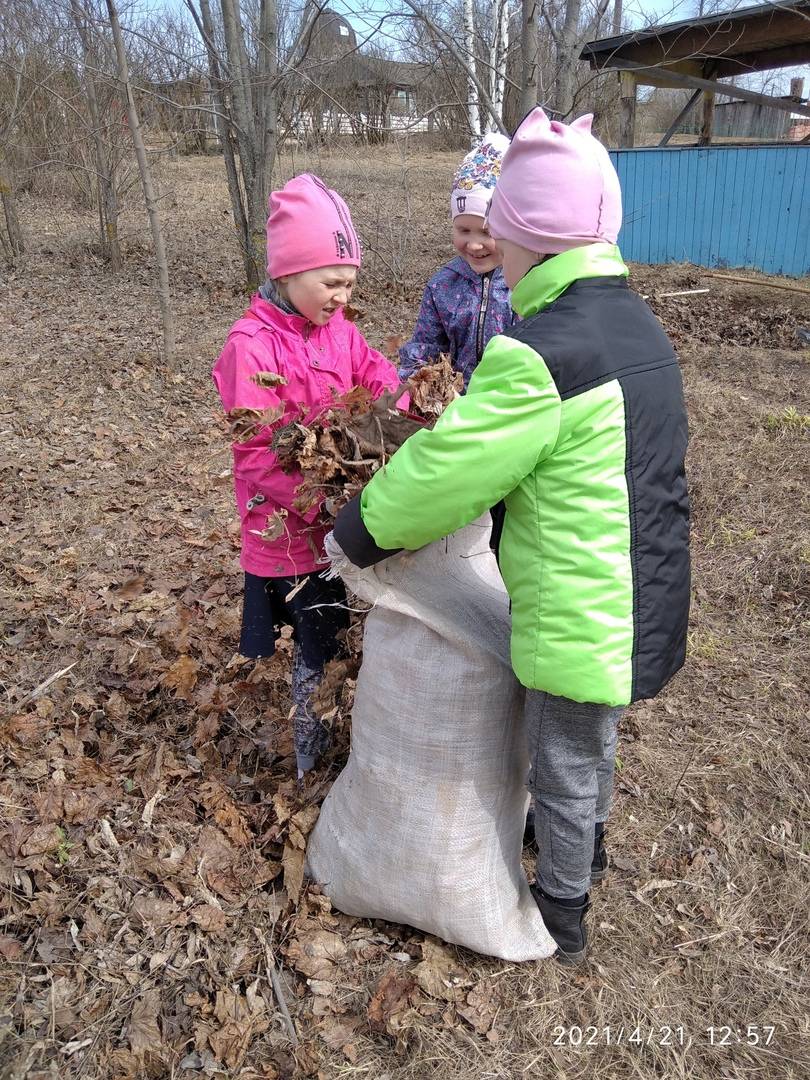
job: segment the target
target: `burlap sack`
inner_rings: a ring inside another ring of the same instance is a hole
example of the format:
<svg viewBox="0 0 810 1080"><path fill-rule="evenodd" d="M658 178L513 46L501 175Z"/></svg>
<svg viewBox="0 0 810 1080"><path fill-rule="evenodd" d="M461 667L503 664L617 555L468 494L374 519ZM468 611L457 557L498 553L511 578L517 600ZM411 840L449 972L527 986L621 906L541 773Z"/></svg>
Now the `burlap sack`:
<svg viewBox="0 0 810 1080"><path fill-rule="evenodd" d="M400 554L364 571L344 564L342 575L350 591L374 605L366 620L363 653L352 717L351 758L329 793L308 846L308 869L338 909L348 914L407 924L473 950L512 961L544 958L555 951L521 868L522 837L528 797L525 787L528 763L522 719L523 690L513 674L509 657L509 601L488 544L489 517L417 552Z"/></svg>

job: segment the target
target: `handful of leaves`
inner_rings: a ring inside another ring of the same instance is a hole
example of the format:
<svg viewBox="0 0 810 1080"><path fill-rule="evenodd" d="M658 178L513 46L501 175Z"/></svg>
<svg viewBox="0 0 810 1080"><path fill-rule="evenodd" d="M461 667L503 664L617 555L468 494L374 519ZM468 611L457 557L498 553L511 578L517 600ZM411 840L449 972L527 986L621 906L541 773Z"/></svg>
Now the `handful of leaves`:
<svg viewBox="0 0 810 1080"><path fill-rule="evenodd" d="M333 406L309 424L295 420L277 428L270 446L284 471L301 471L302 481L298 487L294 507L303 514L322 501L329 514L334 515L363 488L373 475L410 436L422 428L431 427L450 402L461 393L463 376L452 368L448 357L442 356L436 363L422 367L407 381L374 401L366 388L356 387L334 402ZM411 400L407 413L397 409L396 404L406 392Z"/></svg>

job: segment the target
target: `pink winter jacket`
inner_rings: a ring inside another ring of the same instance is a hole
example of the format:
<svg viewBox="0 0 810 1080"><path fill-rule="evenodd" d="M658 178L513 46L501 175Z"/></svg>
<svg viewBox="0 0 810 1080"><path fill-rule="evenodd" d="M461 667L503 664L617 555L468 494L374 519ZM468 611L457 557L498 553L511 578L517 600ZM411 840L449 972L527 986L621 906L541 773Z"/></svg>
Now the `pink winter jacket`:
<svg viewBox="0 0 810 1080"><path fill-rule="evenodd" d="M276 426L302 417L305 422L333 404L335 394L342 395L354 386L363 385L376 397L399 384L396 370L383 355L370 348L363 337L339 309L326 326L315 326L302 316L290 315L254 294L248 312L234 324L212 374L226 412L236 408L264 410L283 406L284 414ZM325 536L331 526L322 521L318 505L302 515L292 508L301 473L286 473L278 466L275 454L268 448L275 428L268 427L248 442L233 444L235 493L242 529L241 567L247 572L264 577L284 577L308 573L323 567L319 561ZM273 542L260 537L268 518L281 509L287 511L283 534ZM274 372L286 378L286 385L263 389L250 379L258 372ZM266 501L248 506L257 495Z"/></svg>

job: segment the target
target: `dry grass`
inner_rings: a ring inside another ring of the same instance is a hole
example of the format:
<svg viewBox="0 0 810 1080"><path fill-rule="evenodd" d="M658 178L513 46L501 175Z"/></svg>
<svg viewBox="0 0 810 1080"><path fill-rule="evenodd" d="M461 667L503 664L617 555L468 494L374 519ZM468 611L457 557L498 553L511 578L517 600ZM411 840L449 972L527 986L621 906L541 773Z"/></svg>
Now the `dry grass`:
<svg viewBox="0 0 810 1080"><path fill-rule="evenodd" d="M327 1047L318 999L302 977L286 971L288 1000L304 1044L294 1061L272 1000L253 926L265 929L280 960L305 923L329 926L351 943L364 925L330 915L316 895L272 926L283 900L257 873L283 851L273 798L289 767L284 658L252 682L227 664L236 646L238 578L225 447L207 374L228 327L245 303L218 160L183 159L163 169L182 366L173 378L154 367L159 335L145 225L134 209L124 227L125 272L113 283L93 256L92 218L58 205L23 207L34 250L26 268L9 278L3 301L5 403L1 419L5 588L3 682L11 715L0 730L4 767L0 784L0 1077L98 1079L206 1076L178 1064L238 997L257 984L268 1005L243 1055L206 1075L272 1078L306 1074L368 1080L477 1080L520 1077L802 1078L808 1074L808 715L810 534L808 530L806 427L783 418L808 415L809 353L799 349L794 327L807 316L799 297L715 282L708 297L657 300L655 294L696 283L694 268L640 269L636 278L679 341L691 418L690 478L693 498L694 596L688 665L658 700L629 709L623 728L610 845L617 865L593 897L593 960L575 974L551 964L508 965L454 949L471 982L498 1010L490 1038L482 1037L445 1002L412 1008L393 1035L365 1021L370 996L402 948L419 957L421 934L375 925L386 937L358 954L327 1002L326 1014L360 1018L348 1053ZM402 156L389 149L370 165L365 152L284 162L283 172L311 166L346 193L371 256L358 302L372 344L409 327L424 279L449 253L445 196L456 155ZM235 844L242 828L251 838L240 850L243 891L232 902L218 895L228 927L207 933L187 918L214 888L194 860L214 819ZM19 853L52 788L91 792L99 807L44 815L56 828L45 856ZM133 1009L157 993L161 1055L136 1054L130 1041ZM138 896L170 904L174 921L167 929L131 915ZM177 655L191 655L199 667L199 685L185 698L172 682ZM20 705L25 693L74 661L77 666L34 702ZM102 815L111 822L122 851L110 850L98 828ZM747 1025L763 1039L775 1028L769 1046L746 1044ZM165 795L148 824L143 811L154 793ZM204 695L220 693L228 711L211 711ZM213 804L199 790L214 781L224 787Z"/></svg>

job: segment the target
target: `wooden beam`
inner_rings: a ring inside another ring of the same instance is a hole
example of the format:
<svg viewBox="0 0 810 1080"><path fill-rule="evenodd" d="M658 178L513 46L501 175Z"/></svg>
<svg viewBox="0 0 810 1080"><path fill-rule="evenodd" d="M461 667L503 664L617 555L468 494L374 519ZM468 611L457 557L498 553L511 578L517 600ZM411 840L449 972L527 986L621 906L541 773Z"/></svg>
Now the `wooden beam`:
<svg viewBox="0 0 810 1080"><path fill-rule="evenodd" d="M695 90L683 108L674 120L658 144L660 148L667 145L670 139L675 133L680 125L686 118L704 91L699 90Z"/></svg>
<svg viewBox="0 0 810 1080"><path fill-rule="evenodd" d="M620 73L620 128L619 145L623 148L630 148L634 147L637 86L636 77L630 72L623 70Z"/></svg>
<svg viewBox="0 0 810 1080"><path fill-rule="evenodd" d="M641 85L664 85L681 88L698 89L736 99L748 101L778 110L810 117L810 106L797 104L788 100L758 93L711 79L700 78L671 71L663 68L651 67L625 60L610 66L618 66L622 72L628 71L633 74L637 83ZM648 82L649 76L654 76L657 82Z"/></svg>
<svg viewBox="0 0 810 1080"><path fill-rule="evenodd" d="M612 66L621 67L624 60L647 64L657 64L691 58L732 58L735 54L757 52L762 49L794 45L805 46L805 57L808 44L808 17L806 9L792 10L775 6L763 6L761 13L741 16L728 12L709 25L688 21L639 32L635 39L629 35L603 47L599 41L588 43L583 49L583 59L588 59L593 67Z"/></svg>
<svg viewBox="0 0 810 1080"><path fill-rule="evenodd" d="M721 57L716 60L715 77L729 77L742 74L810 63L810 42L748 52L744 52Z"/></svg>

